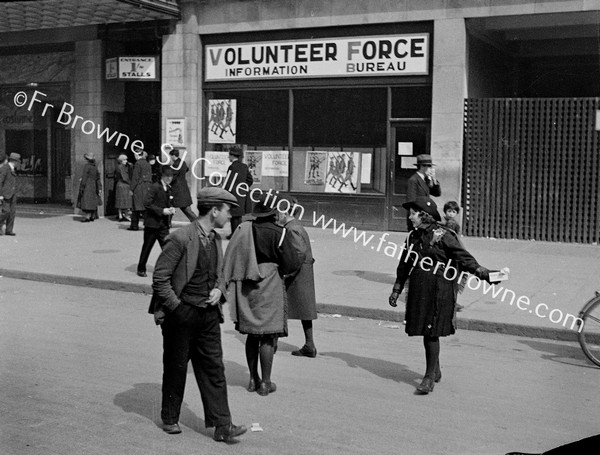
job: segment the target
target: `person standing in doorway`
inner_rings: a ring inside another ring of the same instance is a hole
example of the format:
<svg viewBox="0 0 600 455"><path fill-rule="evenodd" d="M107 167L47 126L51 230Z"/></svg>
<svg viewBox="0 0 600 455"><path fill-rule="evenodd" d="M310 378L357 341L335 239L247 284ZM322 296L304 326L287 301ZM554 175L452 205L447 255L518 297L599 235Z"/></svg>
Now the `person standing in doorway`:
<svg viewBox="0 0 600 455"><path fill-rule="evenodd" d="M16 171L19 167L21 162L21 156L17 153L11 153L8 158L8 162L0 167L0 229L5 222L6 224L6 229L4 234L8 236L15 236L14 225L16 214L17 197L16 190Z"/></svg>
<svg viewBox="0 0 600 455"><path fill-rule="evenodd" d="M163 372L161 416L164 431L170 434L181 433L179 420L186 382L188 364L191 360L196 381L200 390L206 428L215 427L213 440L227 442L246 432L246 427L233 425L228 401L220 326L223 321L222 304L225 300L225 287L221 238L214 228L222 228L230 219L230 207L236 205L236 197L221 188L211 187L200 190L197 195L199 216L197 220L170 235L157 261L153 278L153 296L149 312L154 314L155 322L161 325L163 340Z"/></svg>
<svg viewBox="0 0 600 455"><path fill-rule="evenodd" d="M417 171L408 179L407 184L406 202L411 202L415 200L419 197L431 197L429 196L439 197L442 193L440 184L435 175L435 170L431 155L427 154L421 154L416 157L416 161ZM413 225L407 212L407 223L408 231L412 231Z"/></svg>
<svg viewBox="0 0 600 455"><path fill-rule="evenodd" d="M86 162L83 169L83 173L80 182L79 193L77 207L81 209L85 216L82 222L90 222L97 218L97 209L101 202L102 185L99 172L96 165L93 153L87 153L83 155Z"/></svg>
<svg viewBox="0 0 600 455"><path fill-rule="evenodd" d="M115 207L118 211L118 221L131 221L127 216L127 212L131 209L132 204L132 200L130 188L130 164L129 166L127 155L121 154L118 158L118 164L114 174L115 176Z"/></svg>
<svg viewBox="0 0 600 455"><path fill-rule="evenodd" d="M192 200L186 178L186 174L189 170L186 162L179 157L179 150L174 149L170 151L171 161L171 166L173 169L173 179L171 184L173 200L173 206L180 209L186 216L190 222L194 221L197 217L191 208Z"/></svg>
<svg viewBox="0 0 600 455"><path fill-rule="evenodd" d="M144 205L146 209L144 219L144 240L137 268L137 275L141 277L147 277L146 265L151 252L157 240L161 248L163 248L171 226L171 219L175 212L171 202L172 197L170 185L173 177L173 170L166 165L162 170L161 182L152 184L151 188L146 195Z"/></svg>
<svg viewBox="0 0 600 455"><path fill-rule="evenodd" d="M137 159L133 169L133 175L131 181L132 209L131 223L128 230L135 231L139 231L139 222L141 214L145 211L145 199L152 183L152 169L151 165L147 160L148 155L146 151L140 150L135 154Z"/></svg>
<svg viewBox="0 0 600 455"><path fill-rule="evenodd" d="M231 228L231 232L228 238L232 238L231 237L241 222L243 216L251 210L250 204L250 200L247 195L247 191L243 192L243 196L240 195L239 186L241 183L245 183L250 187L253 183L253 178L247 165L242 162L243 151L240 146L234 145L229 152L229 159L231 163L228 169L228 172L233 180L233 186L230 188L235 188L233 193L237 199L238 207L232 208Z"/></svg>

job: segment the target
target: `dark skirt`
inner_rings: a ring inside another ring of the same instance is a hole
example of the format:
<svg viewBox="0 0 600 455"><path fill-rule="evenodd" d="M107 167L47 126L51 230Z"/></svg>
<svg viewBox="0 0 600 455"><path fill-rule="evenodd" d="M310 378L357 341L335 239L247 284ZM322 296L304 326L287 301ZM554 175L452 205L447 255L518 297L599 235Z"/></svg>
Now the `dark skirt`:
<svg viewBox="0 0 600 455"><path fill-rule="evenodd" d="M118 209L131 209L132 205L132 198L130 194L130 185L124 182L120 181L116 184L115 199L115 207Z"/></svg>
<svg viewBox="0 0 600 455"><path fill-rule="evenodd" d="M423 270L419 267L415 267L411 273L406 308L406 333L410 336L447 336L455 333L456 282L448 280L441 275L439 276Z"/></svg>

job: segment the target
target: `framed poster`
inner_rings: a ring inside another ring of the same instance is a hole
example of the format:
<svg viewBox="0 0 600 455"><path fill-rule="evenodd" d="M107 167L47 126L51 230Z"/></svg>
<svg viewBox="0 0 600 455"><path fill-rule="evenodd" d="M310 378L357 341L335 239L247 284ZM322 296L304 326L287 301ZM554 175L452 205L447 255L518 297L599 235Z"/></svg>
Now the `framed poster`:
<svg viewBox="0 0 600 455"><path fill-rule="evenodd" d="M305 168L304 183L308 185L323 185L325 181L327 158L327 152L317 151L307 151L306 156Z"/></svg>
<svg viewBox="0 0 600 455"><path fill-rule="evenodd" d="M327 152L327 170L325 192L353 193L357 193L359 185L358 181L360 162L360 153L354 152Z"/></svg>
<svg viewBox="0 0 600 455"><path fill-rule="evenodd" d="M166 142L170 144L175 148L181 148L185 147L185 118L179 118L175 119L173 118L167 118L166 123Z"/></svg>
<svg viewBox="0 0 600 455"><path fill-rule="evenodd" d="M253 183L260 183L262 178L262 151L245 151L244 156L245 161L253 178Z"/></svg>
<svg viewBox="0 0 600 455"><path fill-rule="evenodd" d="M230 164L228 152L214 151L206 151L204 155L205 160L204 163L204 175L209 183L218 185L216 176L220 175L222 179L225 179L226 174Z"/></svg>
<svg viewBox="0 0 600 455"><path fill-rule="evenodd" d="M289 161L289 155L288 151L278 151L262 151L262 176L284 177L288 177Z"/></svg>
<svg viewBox="0 0 600 455"><path fill-rule="evenodd" d="M231 100L227 99L210 99L209 104L208 143L221 143L232 144L236 143L236 131L237 103L235 99Z"/></svg>

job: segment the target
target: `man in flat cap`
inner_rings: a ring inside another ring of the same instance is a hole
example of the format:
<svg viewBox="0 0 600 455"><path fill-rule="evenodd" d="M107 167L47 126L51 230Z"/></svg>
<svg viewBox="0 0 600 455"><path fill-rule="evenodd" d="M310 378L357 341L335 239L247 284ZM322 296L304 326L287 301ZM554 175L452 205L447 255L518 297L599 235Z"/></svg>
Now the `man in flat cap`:
<svg viewBox="0 0 600 455"><path fill-rule="evenodd" d="M407 186L406 201L411 202L417 199L417 197L428 197L433 196L437 197L441 196L441 187L435 175L434 165L430 154L421 154L416 157L417 161L416 163L417 171L407 180ZM409 219L407 213L407 223L408 231L413 230L413 224Z"/></svg>
<svg viewBox="0 0 600 455"><path fill-rule="evenodd" d="M16 206L17 202L16 187L16 171L20 165L21 161L21 156L17 153L11 153L8 158L8 163L0 167L0 235L2 226L6 221L6 228L5 235L10 236L15 236L14 230L14 223L16 215Z"/></svg>
<svg viewBox="0 0 600 455"><path fill-rule="evenodd" d="M149 312L154 314L156 323L161 325L163 340L163 373L161 417L164 431L170 434L182 433L178 423L185 387L188 363L191 359L195 376L202 398L206 428L216 427L213 438L217 441L228 442L247 431L245 427L233 425L229 408L221 342L220 324L223 320L222 304L225 300L225 284L223 278L223 257L220 237L213 229L222 227L231 219L230 208L237 205L236 198L230 193L220 188L210 187L199 191L197 196L199 217L193 222L169 235L163 250L157 261L153 277L153 295Z"/></svg>

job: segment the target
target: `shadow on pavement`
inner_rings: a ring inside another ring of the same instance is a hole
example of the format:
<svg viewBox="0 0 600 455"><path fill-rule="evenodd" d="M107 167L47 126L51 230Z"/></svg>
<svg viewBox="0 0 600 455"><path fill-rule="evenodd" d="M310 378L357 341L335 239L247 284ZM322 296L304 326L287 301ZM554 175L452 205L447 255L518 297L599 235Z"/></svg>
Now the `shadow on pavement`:
<svg viewBox="0 0 600 455"><path fill-rule="evenodd" d="M388 284L393 285L396 278L395 274L383 273L370 271L354 270L341 270L337 271L333 271L332 274L339 276L356 276L362 279L373 282Z"/></svg>
<svg viewBox="0 0 600 455"><path fill-rule="evenodd" d="M550 360L556 362L575 366L591 368L597 369L598 367L591 364L588 360L580 347L536 340L518 340L518 342L526 345L531 348L543 353L541 357L546 360Z"/></svg>
<svg viewBox="0 0 600 455"><path fill-rule="evenodd" d="M113 403L123 409L125 412L138 414L154 423L157 427L162 428L162 423L160 415L161 407L161 384L155 383L137 383L130 389L115 396ZM205 429L205 422L192 411L188 407L184 401L182 406L179 423L196 431L204 435L212 437L212 430Z"/></svg>
<svg viewBox="0 0 600 455"><path fill-rule="evenodd" d="M369 357L363 357L351 354L340 352L320 352L319 355L329 357L337 358L346 362L349 367L354 368L361 368L386 380L392 380L396 382L402 382L407 384L413 386L422 379L422 375L411 370L405 365Z"/></svg>

